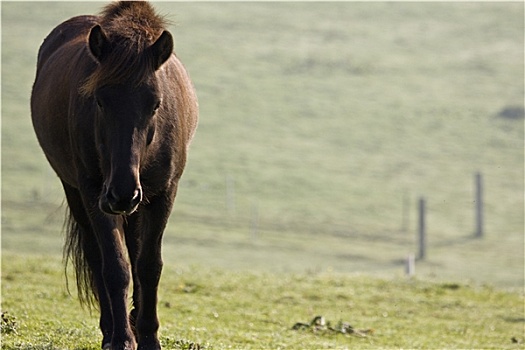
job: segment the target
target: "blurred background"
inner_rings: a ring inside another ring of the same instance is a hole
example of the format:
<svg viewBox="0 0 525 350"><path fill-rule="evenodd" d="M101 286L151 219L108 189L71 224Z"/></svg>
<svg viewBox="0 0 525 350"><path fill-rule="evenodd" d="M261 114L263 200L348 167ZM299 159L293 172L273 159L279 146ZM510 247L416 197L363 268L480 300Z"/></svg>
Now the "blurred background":
<svg viewBox="0 0 525 350"><path fill-rule="evenodd" d="M416 276L492 285L503 288L524 288L524 3L370 3L336 2L247 3L153 2L157 9L171 20L170 29L176 40L176 52L191 74L200 100L200 123L164 242L164 262L182 269L198 266L235 270L310 273L329 271L403 277L407 255L418 254L418 200L426 198L426 257L416 262ZM47 34L61 22L75 15L98 13L104 2L2 2L2 121L1 128L2 194L2 252L60 256L63 242L64 197L59 181L43 157L31 125L29 102L38 48ZM483 175L483 237L476 237L475 173Z"/></svg>

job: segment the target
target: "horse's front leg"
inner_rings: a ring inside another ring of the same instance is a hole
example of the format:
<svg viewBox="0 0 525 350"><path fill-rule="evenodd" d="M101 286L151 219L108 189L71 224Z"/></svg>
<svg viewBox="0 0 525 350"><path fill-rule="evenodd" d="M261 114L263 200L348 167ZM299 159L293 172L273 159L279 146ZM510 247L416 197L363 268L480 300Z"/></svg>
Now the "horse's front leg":
<svg viewBox="0 0 525 350"><path fill-rule="evenodd" d="M125 246L122 240L123 236L122 229L117 227L108 227L99 234L99 243L101 248L103 265L102 272L108 298L111 305L111 312L113 320L113 333L111 343L111 350L136 350L136 343L134 337L128 318L127 303L130 280L130 269L125 252Z"/></svg>
<svg viewBox="0 0 525 350"><path fill-rule="evenodd" d="M138 235L140 235L140 248L135 271L138 278L140 291L139 296L139 310L136 322L136 328L138 336L139 350L156 350L161 349L157 333L159 327L159 323L157 313L157 292L163 264L161 253L162 236L173 204L173 196L167 195L153 198L148 205L142 208Z"/></svg>
<svg viewBox="0 0 525 350"><path fill-rule="evenodd" d="M138 251L140 243L137 229L139 214L135 212L135 214L126 218L124 231L125 231L126 244L130 261L133 280L133 308L130 313L129 317L129 321L135 336L137 339L136 321L140 307L140 290L138 278L136 271L137 260L138 256Z"/></svg>
<svg viewBox="0 0 525 350"><path fill-rule="evenodd" d="M128 318L127 306L128 290L131 278L130 271L130 267L126 255L126 248L124 243L123 222L123 217L108 215L92 210L91 215L92 226L95 232L100 252L102 273L102 279L105 287L106 297L109 303L109 310L101 310L102 313L110 313L112 320L112 332L110 345L104 343L104 349L119 350L136 350L136 342Z"/></svg>

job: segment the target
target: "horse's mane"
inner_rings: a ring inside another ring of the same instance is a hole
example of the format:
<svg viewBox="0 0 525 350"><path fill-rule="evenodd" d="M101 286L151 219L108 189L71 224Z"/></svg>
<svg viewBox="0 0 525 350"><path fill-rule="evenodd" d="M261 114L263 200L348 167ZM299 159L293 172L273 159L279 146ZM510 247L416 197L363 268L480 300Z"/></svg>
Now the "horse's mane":
<svg viewBox="0 0 525 350"><path fill-rule="evenodd" d="M160 35L166 26L166 22L164 18L156 14L154 9L148 2L142 1L120 1L107 5L101 13L101 26L110 37L114 37L114 40L123 39L127 41L131 46L135 46L139 50L152 44L156 38Z"/></svg>
<svg viewBox="0 0 525 350"><path fill-rule="evenodd" d="M98 22L112 46L110 54L97 67L93 73L83 83L80 90L83 95L91 95L97 87L108 84L117 83L129 83L137 85L145 79L152 71L151 59L148 55L146 50L162 33L167 23L164 17L158 15L150 4L145 1L117 1L106 6L100 14Z"/></svg>

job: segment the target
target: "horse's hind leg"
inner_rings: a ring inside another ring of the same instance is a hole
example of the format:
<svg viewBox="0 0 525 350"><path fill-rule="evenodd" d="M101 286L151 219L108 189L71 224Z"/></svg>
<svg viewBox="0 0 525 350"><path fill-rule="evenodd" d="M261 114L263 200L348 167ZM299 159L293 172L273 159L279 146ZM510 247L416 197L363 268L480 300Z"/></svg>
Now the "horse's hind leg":
<svg viewBox="0 0 525 350"><path fill-rule="evenodd" d="M77 235L77 237L71 237L67 240L76 240L75 246L69 246L69 254L76 254L72 259L76 259L76 275L84 281L80 281L79 288L95 288L92 290L79 290L80 295L84 295L88 298L87 293L93 293L94 297L98 300L101 314L100 321L100 326L103 336L102 347L105 348L110 344L113 331L113 325L110 305L102 275L102 259L99 247L88 216L84 207L81 196L78 190L63 182L63 185L70 212L78 228L75 232L68 232L68 235ZM89 285L82 285L82 283L89 283Z"/></svg>

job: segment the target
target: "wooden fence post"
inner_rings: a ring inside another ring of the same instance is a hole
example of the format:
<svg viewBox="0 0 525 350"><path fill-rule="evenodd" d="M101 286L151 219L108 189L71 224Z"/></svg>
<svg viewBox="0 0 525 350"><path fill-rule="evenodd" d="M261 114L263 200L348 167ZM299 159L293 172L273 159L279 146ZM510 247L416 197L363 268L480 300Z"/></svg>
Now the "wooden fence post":
<svg viewBox="0 0 525 350"><path fill-rule="evenodd" d="M407 276L411 277L415 275L415 257L413 253L409 253L406 259L406 269L405 271Z"/></svg>
<svg viewBox="0 0 525 350"><path fill-rule="evenodd" d="M483 220L484 222L483 213L483 182L482 175L479 171L475 175L475 227L476 225L475 234L475 238L483 238Z"/></svg>
<svg viewBox="0 0 525 350"><path fill-rule="evenodd" d="M419 250L418 259L423 260L426 258L426 224L425 220L426 202L424 197L421 197L419 201L419 218L418 222L419 244Z"/></svg>

